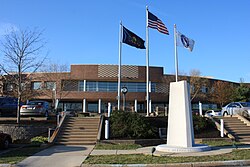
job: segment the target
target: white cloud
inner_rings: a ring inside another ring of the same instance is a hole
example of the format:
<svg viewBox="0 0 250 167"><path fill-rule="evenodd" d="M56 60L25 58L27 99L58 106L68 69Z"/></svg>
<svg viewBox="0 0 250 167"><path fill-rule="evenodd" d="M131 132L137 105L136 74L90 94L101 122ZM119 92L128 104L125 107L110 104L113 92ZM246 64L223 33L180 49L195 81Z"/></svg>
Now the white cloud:
<svg viewBox="0 0 250 167"><path fill-rule="evenodd" d="M11 23L7 23L3 22L1 23L0 21L0 36L6 35L12 32L18 31L19 30L18 27Z"/></svg>

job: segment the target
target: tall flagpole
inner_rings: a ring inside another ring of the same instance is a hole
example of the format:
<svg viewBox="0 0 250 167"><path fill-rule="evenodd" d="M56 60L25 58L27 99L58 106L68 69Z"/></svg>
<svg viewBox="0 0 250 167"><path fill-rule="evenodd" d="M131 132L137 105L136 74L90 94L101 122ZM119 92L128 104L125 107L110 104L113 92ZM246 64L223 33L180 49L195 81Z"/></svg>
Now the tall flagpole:
<svg viewBox="0 0 250 167"><path fill-rule="evenodd" d="M121 61L122 45L122 40L123 30L122 21L120 21L120 28L119 43L119 60L118 65L119 63L118 70L118 88L117 93L118 93L117 97L118 103L118 110L120 110L120 101L121 85Z"/></svg>
<svg viewBox="0 0 250 167"><path fill-rule="evenodd" d="M178 82L178 60L177 45L177 37L176 24L174 24L174 39L175 53L175 64L176 78L176 82Z"/></svg>
<svg viewBox="0 0 250 167"><path fill-rule="evenodd" d="M147 116L149 116L149 37L148 22L148 6L146 6L146 95L147 111Z"/></svg>

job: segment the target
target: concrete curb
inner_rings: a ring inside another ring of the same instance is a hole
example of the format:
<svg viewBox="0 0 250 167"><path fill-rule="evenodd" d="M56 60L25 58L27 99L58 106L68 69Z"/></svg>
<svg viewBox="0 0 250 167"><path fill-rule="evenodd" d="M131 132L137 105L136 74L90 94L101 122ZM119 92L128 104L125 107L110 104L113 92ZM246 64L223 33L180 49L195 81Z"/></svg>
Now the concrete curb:
<svg viewBox="0 0 250 167"><path fill-rule="evenodd" d="M82 164L82 166L80 167L219 167L217 166L221 167L236 166L243 166L250 165L250 160L237 160L233 161L220 161L206 162L202 162L184 163L178 163L160 164L92 164L94 165L88 164Z"/></svg>

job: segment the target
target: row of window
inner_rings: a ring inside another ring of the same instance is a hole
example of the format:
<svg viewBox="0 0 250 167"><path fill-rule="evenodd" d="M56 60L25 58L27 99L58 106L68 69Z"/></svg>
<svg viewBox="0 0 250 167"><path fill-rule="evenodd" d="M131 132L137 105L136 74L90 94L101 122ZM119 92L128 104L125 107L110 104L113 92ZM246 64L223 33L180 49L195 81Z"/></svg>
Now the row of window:
<svg viewBox="0 0 250 167"><path fill-rule="evenodd" d="M45 89L54 90L56 89L56 82L50 81L44 83L44 87ZM38 81L36 82L32 82L32 88L33 90L37 90L42 89L42 82Z"/></svg>
<svg viewBox="0 0 250 167"><path fill-rule="evenodd" d="M92 81L85 81L87 82L81 81L63 81L62 86L63 84L62 90L65 91L78 91L97 92L116 92L118 88L118 86L117 82L110 82ZM121 88L123 87L127 87L128 91L131 92L146 92L146 83L138 82L121 82ZM156 87L156 83L152 83L151 86L151 92L155 92Z"/></svg>
<svg viewBox="0 0 250 167"><path fill-rule="evenodd" d="M62 90L65 91L78 91L97 92L116 92L118 88L118 86L117 82L110 82L90 81L75 81L65 80L63 81L62 82ZM121 82L121 88L123 87L127 87L128 91L131 92L146 92L146 83L138 82ZM51 90L56 89L56 82L45 82L44 84L44 88L46 89L50 89ZM32 88L33 90L37 90L42 89L42 82L32 82ZM151 92L155 92L156 90L156 83L152 83L150 84L151 90Z"/></svg>

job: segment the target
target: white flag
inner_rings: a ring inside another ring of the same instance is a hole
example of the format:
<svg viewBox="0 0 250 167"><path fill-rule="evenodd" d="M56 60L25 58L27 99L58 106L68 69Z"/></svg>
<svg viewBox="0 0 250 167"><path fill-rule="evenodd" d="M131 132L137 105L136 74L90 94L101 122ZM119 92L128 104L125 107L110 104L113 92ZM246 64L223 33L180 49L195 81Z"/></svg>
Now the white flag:
<svg viewBox="0 0 250 167"><path fill-rule="evenodd" d="M194 45L195 41L187 37L179 32L177 32L177 45L180 46L184 47L188 49L192 52Z"/></svg>

